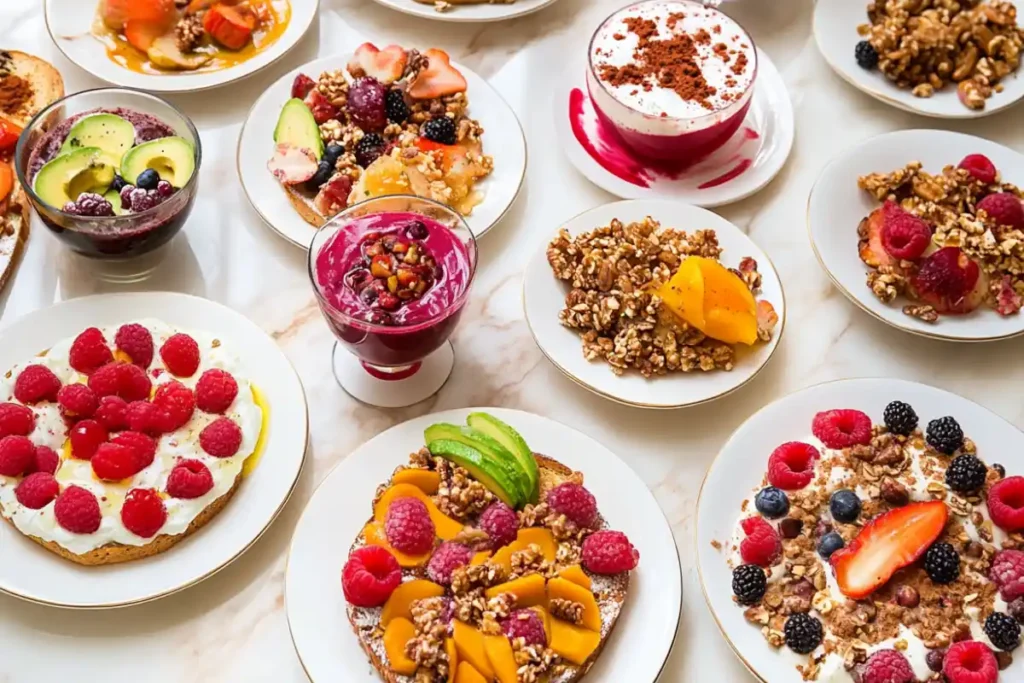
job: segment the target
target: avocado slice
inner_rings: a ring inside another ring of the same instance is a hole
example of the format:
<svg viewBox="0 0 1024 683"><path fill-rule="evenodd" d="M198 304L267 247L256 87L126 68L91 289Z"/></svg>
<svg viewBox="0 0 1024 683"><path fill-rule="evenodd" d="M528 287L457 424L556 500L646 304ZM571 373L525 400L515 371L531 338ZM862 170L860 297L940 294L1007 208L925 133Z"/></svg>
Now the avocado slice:
<svg viewBox="0 0 1024 683"><path fill-rule="evenodd" d="M128 182L134 185L139 175L147 169L154 169L162 180L168 181L176 188L182 188L188 183L195 170L195 151L193 145L186 139L176 136L170 136L143 143L132 148L125 153L121 162L121 175Z"/></svg>
<svg viewBox="0 0 1024 683"><path fill-rule="evenodd" d="M99 113L83 117L72 126L58 154L63 155L82 148L96 147L102 149L120 162L125 153L135 144L135 130L133 125L124 118L108 113Z"/></svg>
<svg viewBox="0 0 1024 683"><path fill-rule="evenodd" d="M440 439L428 443L427 448L433 455L444 458L465 469L497 497L511 507L516 508L517 498L513 492L518 491L517 487L502 467L497 466L478 450L463 443L447 439Z"/></svg>
<svg viewBox="0 0 1024 683"><path fill-rule="evenodd" d="M296 147L312 150L318 162L322 157L324 152L324 146L318 126L311 111L301 99L293 98L286 102L281 111L274 132L274 143L287 143Z"/></svg>
<svg viewBox="0 0 1024 683"><path fill-rule="evenodd" d="M515 486L515 490L510 492L520 505L526 503L532 491L530 480L513 454L501 444L485 434L469 427L445 423L438 423L427 428L424 433L426 443L444 439L459 442L476 449L484 455L488 465L502 469Z"/></svg>
<svg viewBox="0 0 1024 683"><path fill-rule="evenodd" d="M93 147L79 149L51 160L38 171L33 182L33 188L42 201L55 208L62 209L66 203L73 201L81 194L88 192L102 195L107 191L113 181L115 173L114 160L100 148Z"/></svg>
<svg viewBox="0 0 1024 683"><path fill-rule="evenodd" d="M115 215L123 215L129 213L123 209L120 194L117 190L110 189L102 196L111 203Z"/></svg>
<svg viewBox="0 0 1024 683"><path fill-rule="evenodd" d="M526 502L536 503L539 493L539 469L532 451L520 434L510 426L499 419L487 413L478 412L468 415L467 424L475 430L491 438L503 446L516 458L529 480L528 488L530 492Z"/></svg>

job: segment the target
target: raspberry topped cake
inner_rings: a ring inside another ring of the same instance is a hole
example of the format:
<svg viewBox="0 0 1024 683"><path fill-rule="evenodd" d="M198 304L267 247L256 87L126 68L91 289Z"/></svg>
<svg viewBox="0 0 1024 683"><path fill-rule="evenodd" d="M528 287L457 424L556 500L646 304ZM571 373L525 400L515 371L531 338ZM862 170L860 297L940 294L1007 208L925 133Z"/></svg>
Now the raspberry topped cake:
<svg viewBox="0 0 1024 683"><path fill-rule="evenodd" d="M1002 465L987 462L953 416L919 417L912 405L896 400L883 407L881 424L859 410L840 409L818 412L810 426L811 434L778 446L769 456L762 485L742 504L742 514L727 548L735 604L772 647L794 664L794 680L869 683L913 683L917 681L944 681L948 683L993 683L1012 680L999 672L1008 668L1020 643L1024 607L1024 476L1008 476Z"/></svg>
<svg viewBox="0 0 1024 683"><path fill-rule="evenodd" d="M638 565L639 553L624 534L609 529L592 494L584 487L583 476L546 456L534 454L514 428L486 413L471 413L465 426L441 423L425 429L425 446L376 491L372 517L353 545L341 575L350 623L383 681L426 683L567 683L584 678L612 633L627 596L631 573Z"/></svg>
<svg viewBox="0 0 1024 683"><path fill-rule="evenodd" d="M238 357L211 333L179 330L157 320L148 319L104 328L91 327L6 372L0 386L0 515L21 532L58 555L80 564L97 565L125 562L163 552L209 522L227 504L241 482L246 461L259 453L265 414L257 389L247 380Z"/></svg>

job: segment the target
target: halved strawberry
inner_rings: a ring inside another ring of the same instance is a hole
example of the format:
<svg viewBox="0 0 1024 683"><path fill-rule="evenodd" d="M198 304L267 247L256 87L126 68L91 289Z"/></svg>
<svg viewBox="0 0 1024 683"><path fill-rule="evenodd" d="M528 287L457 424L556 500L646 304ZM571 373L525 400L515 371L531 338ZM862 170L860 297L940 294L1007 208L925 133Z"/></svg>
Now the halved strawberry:
<svg viewBox="0 0 1024 683"><path fill-rule="evenodd" d="M881 237L884 224L885 206L876 209L867 217L863 219L858 227L858 234L861 238L858 245L858 250L861 260L867 265L875 267L896 265L897 261L885 250Z"/></svg>
<svg viewBox="0 0 1024 683"><path fill-rule="evenodd" d="M944 247L927 257L922 261L918 270L910 280L910 292L914 297L935 308L937 312L947 314L964 314L975 310L985 299L988 293L989 281L988 277L975 261L970 258L957 247Z"/></svg>
<svg viewBox="0 0 1024 683"><path fill-rule="evenodd" d="M372 77L385 84L391 83L399 79L404 73L408 57L405 49L398 45L388 45L382 51L371 43L364 43L357 48L347 66L350 73L357 76L362 72L366 75Z"/></svg>
<svg viewBox="0 0 1024 683"><path fill-rule="evenodd" d="M447 53L441 50L432 48L427 50L422 54L429 59L427 68L419 72L406 93L413 99L431 99L466 91L467 82L460 72L450 65L450 59Z"/></svg>
<svg viewBox="0 0 1024 683"><path fill-rule="evenodd" d="M435 159L442 171L446 173L450 170L457 160L466 156L467 150L463 147L459 145L447 145L439 143L424 137L419 137L416 141L416 146L422 151L426 153L431 153L438 152L439 154L435 155Z"/></svg>
<svg viewBox="0 0 1024 683"><path fill-rule="evenodd" d="M896 572L918 560L943 532L948 519L948 509L942 500L912 504L894 509L871 520L848 546L834 553L830 560L839 588L844 595L855 600L864 599L886 584Z"/></svg>

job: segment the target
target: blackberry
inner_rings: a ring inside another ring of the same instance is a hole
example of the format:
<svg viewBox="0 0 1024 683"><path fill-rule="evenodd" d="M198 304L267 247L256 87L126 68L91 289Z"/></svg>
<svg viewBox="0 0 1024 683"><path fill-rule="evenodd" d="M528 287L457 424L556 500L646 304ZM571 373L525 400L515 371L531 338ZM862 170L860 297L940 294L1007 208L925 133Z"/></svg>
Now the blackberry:
<svg viewBox="0 0 1024 683"><path fill-rule="evenodd" d="M1021 628L1017 620L1006 614L994 612L985 620L984 630L994 646L1000 650L1009 652L1017 648L1021 641Z"/></svg>
<svg viewBox="0 0 1024 683"><path fill-rule="evenodd" d="M951 455L962 446L964 437L961 427L953 417L947 416L933 420L928 423L926 439L928 444L938 451L947 455Z"/></svg>
<svg viewBox="0 0 1024 683"><path fill-rule="evenodd" d="M883 417L886 427L893 433L903 435L909 435L918 426L918 417L915 411L909 404L899 401L892 401L885 408Z"/></svg>
<svg viewBox="0 0 1024 683"><path fill-rule="evenodd" d="M444 116L428 120L422 127L422 133L424 137L435 142L448 145L454 145L456 142L456 127L453 119Z"/></svg>
<svg viewBox="0 0 1024 683"><path fill-rule="evenodd" d="M823 627L819 620L806 614L798 613L789 617L785 623L784 628L785 642L790 649L799 654L808 654L813 651L821 644L823 637Z"/></svg>
<svg viewBox="0 0 1024 683"><path fill-rule="evenodd" d="M1006 472L1004 466L1000 464L996 463L992 465L992 469L998 473L1000 479L1005 478Z"/></svg>
<svg viewBox="0 0 1024 683"><path fill-rule="evenodd" d="M319 162L317 170L311 179L307 181L308 188L313 191L318 191L320 187L327 183L333 174L336 166L329 160L324 158Z"/></svg>
<svg viewBox="0 0 1024 683"><path fill-rule="evenodd" d="M385 140L378 133L369 133L364 135L355 148L354 153L357 164L365 168L369 167L370 165L384 154L387 147Z"/></svg>
<svg viewBox="0 0 1024 683"><path fill-rule="evenodd" d="M879 60L879 56L876 50L868 41L864 40L857 43L855 50L855 57L857 62L860 67L869 70L874 69L877 65Z"/></svg>
<svg viewBox="0 0 1024 683"><path fill-rule="evenodd" d="M404 94L399 89L391 89L386 93L385 103L385 107L387 119L391 122L401 124L406 122L410 116L411 112L405 100Z"/></svg>
<svg viewBox="0 0 1024 683"><path fill-rule="evenodd" d="M924 567L931 580L937 584L950 584L960 576L960 557L951 544L941 542L933 545L926 551L924 558Z"/></svg>
<svg viewBox="0 0 1024 683"><path fill-rule="evenodd" d="M985 484L988 470L985 464L973 455L965 454L955 457L946 472L946 483L952 490L962 493L975 492Z"/></svg>
<svg viewBox="0 0 1024 683"><path fill-rule="evenodd" d="M733 573L732 588L738 602L742 605L754 605L759 603L767 590L767 580L764 570L759 566L748 564L737 566Z"/></svg>
<svg viewBox="0 0 1024 683"><path fill-rule="evenodd" d="M148 190L155 189L160 180L158 172L150 168L148 168L141 172L136 179L136 187Z"/></svg>
<svg viewBox="0 0 1024 683"><path fill-rule="evenodd" d="M755 507L763 516L769 519L777 519L785 516L788 512L790 508L789 500L784 491L773 486L769 486L759 491L755 498Z"/></svg>
<svg viewBox="0 0 1024 683"><path fill-rule="evenodd" d="M841 549L846 545L841 535L835 532L829 532L822 537L818 544L817 549L818 554L824 559L828 560L835 552Z"/></svg>
<svg viewBox="0 0 1024 683"><path fill-rule="evenodd" d="M855 492L849 489L840 489L833 493L830 500L830 510L834 519L840 522L847 523L851 523L857 520L861 512L862 506L861 501Z"/></svg>

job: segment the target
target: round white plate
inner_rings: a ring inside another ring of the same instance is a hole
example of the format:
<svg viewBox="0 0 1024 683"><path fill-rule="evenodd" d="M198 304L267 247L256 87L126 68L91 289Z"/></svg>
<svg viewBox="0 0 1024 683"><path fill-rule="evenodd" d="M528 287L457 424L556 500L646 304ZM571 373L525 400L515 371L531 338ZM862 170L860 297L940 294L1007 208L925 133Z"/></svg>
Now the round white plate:
<svg viewBox="0 0 1024 683"><path fill-rule="evenodd" d="M9 524L0 522L0 591L37 603L74 608L113 608L150 601L181 590L206 579L236 559L264 533L286 503L298 479L305 455L308 429L307 407L303 389L293 367L271 338L240 313L209 300L177 293L156 292L101 295L75 299L23 316L0 331L0 366L8 368L89 326L109 325L132 319L157 318L173 326L209 331L225 338L240 355L249 377L265 396L270 407L265 447L256 469L244 479L234 497L216 518L192 537L165 552L149 558L116 565L85 567L66 561L23 536Z"/></svg>
<svg viewBox="0 0 1024 683"><path fill-rule="evenodd" d="M858 66L855 57L855 46L864 38L857 33L857 26L869 23L866 9L868 4L867 0L816 0L813 20L813 31L819 48L824 58L838 75L853 86L879 100L900 109L925 116L948 119L968 119L988 116L1016 104L1024 95L1024 72L1003 79L1004 92L993 94L983 110L970 110L960 102L955 85L949 85L929 98L915 97L910 90L898 88L878 70L865 70Z"/></svg>
<svg viewBox="0 0 1024 683"><path fill-rule="evenodd" d="M291 204L285 190L267 169L266 165L274 150L273 133L281 108L290 96L292 82L297 74L304 73L315 79L321 72L344 68L347 57L333 56L311 62L287 74L270 86L252 107L241 130L237 153L237 164L244 191L257 212L272 229L288 241L307 250L317 229L304 221ZM515 113L497 91L483 78L464 66L453 62L452 66L459 70L466 79L470 115L481 123L485 131L483 139L484 153L494 157L493 173L477 185L485 199L465 218L475 237L479 238L494 226L509 209L520 191L526 172L527 156L525 136Z"/></svg>
<svg viewBox="0 0 1024 683"><path fill-rule="evenodd" d="M510 4L491 4L487 3L467 5L456 5L443 12L436 11L432 5L419 3L412 0L375 0L378 4L406 14L434 20L460 23L481 22L492 22L521 17L534 13L554 3L557 0L516 0Z"/></svg>
<svg viewBox="0 0 1024 683"><path fill-rule="evenodd" d="M232 67L215 71L150 74L139 73L121 66L108 57L105 45L90 33L100 0L44 0L44 15L48 32L55 45L68 59L96 77L120 86L137 88L151 92L193 92L217 87L243 79L260 71L277 61L296 45L310 27L318 10L319 0L290 0L292 13L288 26L276 42L250 59Z"/></svg>
<svg viewBox="0 0 1024 683"><path fill-rule="evenodd" d="M861 409L879 423L885 406L892 400L902 400L912 405L923 423L943 415L953 415L977 445L982 458L991 463L996 453L1010 474L1024 473L1024 459L1010 454L1024 451L1024 435L1010 423L979 405L957 395L926 385L894 379L852 379L824 383L793 393L766 406L745 421L732 435L713 462L703 482L697 505L697 561L702 588L711 612L728 642L739 658L760 681L775 683L799 683L803 680L794 667L807 660L784 649L776 651L766 642L759 629L744 620L744 609L732 601L731 574L724 548L730 539L741 514L741 504L762 481L771 449L778 444L800 438L809 433L813 417L818 411L833 408ZM1000 673L1000 680L1024 680L1024 661L1017 657L1011 669ZM722 551L712 547L714 540L723 545Z"/></svg>
<svg viewBox="0 0 1024 683"><path fill-rule="evenodd" d="M583 473L586 487L596 496L601 512L613 528L626 533L640 553L640 567L632 574L628 598L613 633L587 679L654 683L668 658L679 622L682 596L681 569L672 531L650 490L622 460L586 435L544 417L509 409L465 408L423 416L395 426L362 445L331 472L315 492L300 519L292 541L285 580L286 613L294 645L307 676L316 683L344 680L348 683L375 683L379 681L349 624L339 577L351 544L371 514L371 501L377 487L423 443L423 428L440 421L463 423L468 413L482 409L511 424L537 452L546 454Z"/></svg>
<svg viewBox="0 0 1024 683"><path fill-rule="evenodd" d="M725 219L705 209L664 199L620 201L596 207L569 220L563 226L574 236L607 225L616 218L624 223L640 221L648 215L660 222L661 226L691 232L702 229L714 229L723 250L722 264L736 268L743 257L750 256L756 260L763 280L761 298L768 300L775 308L779 321L769 343L759 343L752 348L740 347L734 369L730 371L675 373L647 379L634 370L616 376L604 360L587 361L582 354L580 338L576 331L561 325L558 318L568 291L567 285L554 277L545 252L549 242L555 235L554 229L528 263L524 276L523 298L527 322L540 349L555 366L574 382L608 399L635 407L669 409L695 405L725 396L746 384L763 368L778 347L786 322L785 299L780 279L770 259L745 233Z"/></svg>
<svg viewBox="0 0 1024 683"><path fill-rule="evenodd" d="M945 165L956 165L968 154L982 154L991 159L1001 173L1004 182L1024 186L1024 155L996 143L977 137L941 130L905 130L884 134L859 143L842 153L827 165L811 190L807 217L812 247L832 281L849 299L875 318L905 331L936 339L977 342L1007 338L1024 333L1024 313L1004 317L985 305L969 314L960 316L941 316L936 323L928 323L903 313L901 308L910 301L900 297L890 304L881 303L866 285L866 276L870 269L859 259L857 227L862 218L879 206L879 202L856 185L859 176L875 172L886 173L902 168L908 163L919 160L927 172L939 173Z"/></svg>
<svg viewBox="0 0 1024 683"><path fill-rule="evenodd" d="M795 129L793 109L784 80L766 53L758 48L758 74L753 98L747 117L733 138L711 156L678 175L669 176L645 167L642 161L637 161L633 180L624 179L606 169L581 141L576 129L599 150L603 146L595 133L601 125L587 91L585 54L578 56L557 84L553 99L553 114L558 137L571 163L594 184L619 197L633 199L669 198L708 208L739 201L755 193L767 185L782 168L792 149ZM574 114L573 100L579 103L578 114Z"/></svg>

